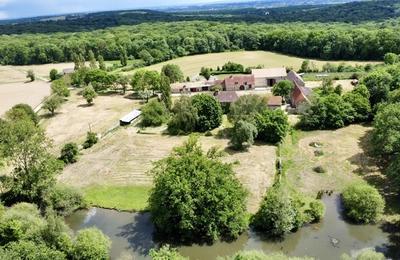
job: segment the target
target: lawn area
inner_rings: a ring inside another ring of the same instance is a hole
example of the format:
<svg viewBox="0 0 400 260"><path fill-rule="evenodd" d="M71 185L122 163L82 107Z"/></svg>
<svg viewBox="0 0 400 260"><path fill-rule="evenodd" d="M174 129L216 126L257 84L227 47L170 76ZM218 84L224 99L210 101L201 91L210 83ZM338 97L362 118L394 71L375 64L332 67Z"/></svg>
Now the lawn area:
<svg viewBox="0 0 400 260"><path fill-rule="evenodd" d="M168 64L175 64L180 66L185 76L192 76L197 75L200 71L201 67L210 67L215 68L224 64L229 61L239 63L247 67L252 66L262 65L266 68L281 67L285 66L294 68L296 70L300 69L301 64L306 58L295 57L271 52L261 51L240 51L236 52L229 52L206 54L183 57L161 63L146 67L146 69L160 71L163 65ZM377 63L375 62L353 61L344 61L347 64L353 65L358 64ZM320 70L327 61L315 60L312 60ZM331 64L340 64L342 61L329 61ZM129 71L128 74L134 73L134 71Z"/></svg>
<svg viewBox="0 0 400 260"><path fill-rule="evenodd" d="M142 211L147 209L149 194L150 196L150 187L146 186L92 186L84 189L84 196L86 200L91 206L118 210L123 211Z"/></svg>
<svg viewBox="0 0 400 260"><path fill-rule="evenodd" d="M115 187L132 186L152 186L153 179L149 171L153 168L153 163L168 156L174 147L181 145L189 136L170 136L162 134L162 128L157 132L151 128L138 132L139 128L131 126L118 129L108 135L92 148L83 151L77 163L67 166L59 177L61 183L84 189L93 186L111 186ZM258 208L267 188L272 185L275 174L276 146L261 144L254 145L247 152L236 152L229 149L229 140L224 138L200 136L200 143L205 151L215 146L227 153L221 160L228 163L240 162L233 167L237 177L249 192L248 203L248 210L254 213ZM224 124L229 125L225 118Z"/></svg>
<svg viewBox="0 0 400 260"><path fill-rule="evenodd" d="M390 180L385 176L374 157L370 155L370 140L372 127L360 125L351 125L344 128L336 130L318 131L312 131L308 132L300 131L296 131L290 136L288 136L281 148L281 152L287 183L293 188L311 196L315 197L319 190L340 192L349 184L353 182L366 182L376 187L385 198L387 205L384 218L387 220L400 219L400 208L398 202L398 197L394 191L394 187L390 184ZM326 171L323 173L318 173L313 169L316 167L321 167ZM317 147L312 143L318 143Z"/></svg>
<svg viewBox="0 0 400 260"><path fill-rule="evenodd" d="M287 138L282 146L281 151L288 181L292 186L297 188L304 193L312 195L321 190L331 190L340 192L348 183L355 181L359 181L370 176L382 176L373 158L367 155L366 148L369 131L373 128L360 125L352 125L341 129L326 131L311 131L309 132L297 131ZM318 173L314 171L314 167L321 167L326 171L323 173ZM316 147L311 144L318 143L321 147Z"/></svg>

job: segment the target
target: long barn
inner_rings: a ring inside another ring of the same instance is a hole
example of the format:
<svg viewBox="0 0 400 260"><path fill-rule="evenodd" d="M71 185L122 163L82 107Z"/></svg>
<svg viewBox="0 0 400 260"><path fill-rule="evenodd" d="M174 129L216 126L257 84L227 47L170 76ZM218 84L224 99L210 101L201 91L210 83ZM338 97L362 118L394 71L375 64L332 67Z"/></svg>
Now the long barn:
<svg viewBox="0 0 400 260"><path fill-rule="evenodd" d="M126 115L122 118L120 120L120 125L122 126L131 124L131 123L141 115L141 111L137 110L133 110L133 111Z"/></svg>

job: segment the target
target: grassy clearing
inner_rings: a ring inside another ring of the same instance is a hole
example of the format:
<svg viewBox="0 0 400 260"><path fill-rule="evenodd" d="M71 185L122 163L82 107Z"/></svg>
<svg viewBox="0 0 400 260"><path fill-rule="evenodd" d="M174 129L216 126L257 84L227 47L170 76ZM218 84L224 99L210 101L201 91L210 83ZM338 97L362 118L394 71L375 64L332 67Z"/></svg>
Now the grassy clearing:
<svg viewBox="0 0 400 260"><path fill-rule="evenodd" d="M322 190L332 190L340 192L348 183L361 180L368 175L380 174L379 169L372 158L367 155L365 144L365 137L372 128L359 125L353 125L338 130L330 131L316 131L308 132L296 131L293 135L288 137L282 146L281 150L288 181L290 185L297 187L303 192L307 194L313 195ZM318 173L314 171L314 167L322 167L326 173ZM313 142L322 144L320 148L310 146ZM317 155L318 150L322 152L322 155Z"/></svg>
<svg viewBox="0 0 400 260"><path fill-rule="evenodd" d="M150 193L150 187L146 186L92 186L84 189L84 196L88 203L92 206L111 209L114 209L122 211L142 211L147 209L148 204L148 200Z"/></svg>
<svg viewBox="0 0 400 260"><path fill-rule="evenodd" d="M366 182L378 188L385 198L387 205L384 220L400 219L400 209L398 203L398 198L395 194L389 180L382 174L382 170L378 165L374 157L369 155L370 147L370 134L373 127L360 125L352 125L338 130L305 132L303 131L294 131L292 135L288 136L280 149L283 161L284 172L286 172L286 180L289 187L298 190L308 196L315 197L320 190L340 192L349 184L353 182ZM325 173L318 173L313 169L319 166L325 169ZM323 145L317 148L311 145L314 141ZM322 151L322 155L317 153L317 151Z"/></svg>
<svg viewBox="0 0 400 260"><path fill-rule="evenodd" d="M169 136L154 132L146 129L145 134L138 133L138 127L131 126L126 128L120 128L103 139L91 149L83 151L77 163L67 166L59 177L59 182L81 188L96 186L124 186L128 185L137 186L151 186L153 179L149 171L153 168L153 163L169 155L173 148L182 144L189 137L185 136ZM276 153L276 147L268 145L255 144L247 152L237 152L229 149L229 140L224 138L200 136L200 142L205 151L215 146L226 152L226 156L221 159L227 163L241 162L233 167L238 178L249 192L248 207L249 212L255 212L258 208L267 188L271 186L274 181Z"/></svg>
<svg viewBox="0 0 400 260"><path fill-rule="evenodd" d="M305 58L302 58L264 51L240 51L236 52L228 52L198 55L183 57L146 67L147 69L160 71L163 65L168 64L175 64L180 66L185 76L190 76L197 75L200 71L201 67L210 67L215 68L224 64L229 61L240 63L247 67L248 66L252 66L263 65L267 68L278 67L291 67L298 70ZM352 65L358 64L363 65L369 63L377 63L375 62L351 61L344 61L344 63ZM321 69L322 67L327 61L311 60L315 63L317 67ZM343 61L328 61L333 64L338 64ZM127 73L130 74L134 73L134 70Z"/></svg>

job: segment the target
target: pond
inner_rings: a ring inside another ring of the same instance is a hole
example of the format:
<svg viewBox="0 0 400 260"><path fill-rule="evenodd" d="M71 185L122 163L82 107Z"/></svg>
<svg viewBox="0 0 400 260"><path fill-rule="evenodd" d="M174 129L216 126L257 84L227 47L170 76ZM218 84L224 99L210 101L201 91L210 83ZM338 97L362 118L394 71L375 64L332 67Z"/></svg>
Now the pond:
<svg viewBox="0 0 400 260"><path fill-rule="evenodd" d="M378 225L353 225L343 220L341 213L342 209L339 196L323 197L326 208L326 213L322 223L307 225L295 233L287 235L283 241L267 241L254 232L250 230L231 243L219 242L211 246L203 245L181 246L178 251L183 255L195 259L214 259L218 256L229 256L240 250L261 250L266 253L281 252L291 256L309 256L318 259L339 259L343 252L352 255L365 248L372 248L382 252L398 255L400 249L390 245L390 233L386 232ZM85 211L79 211L67 218L68 225L75 231L89 227L96 227L103 231L112 241L111 255L112 259L148 259L148 251L157 245L151 236L154 230L149 213L129 213L103 209L93 208Z"/></svg>

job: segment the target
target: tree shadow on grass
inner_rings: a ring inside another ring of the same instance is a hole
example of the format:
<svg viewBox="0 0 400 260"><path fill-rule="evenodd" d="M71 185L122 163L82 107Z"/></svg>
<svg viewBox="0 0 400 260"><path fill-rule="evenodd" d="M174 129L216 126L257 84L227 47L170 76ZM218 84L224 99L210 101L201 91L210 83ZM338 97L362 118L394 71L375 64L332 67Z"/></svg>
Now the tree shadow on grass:
<svg viewBox="0 0 400 260"><path fill-rule="evenodd" d="M47 113L39 115L39 119L41 120L42 119L50 119L57 116L57 115L62 113L57 112L53 113L55 114Z"/></svg>
<svg viewBox="0 0 400 260"><path fill-rule="evenodd" d="M92 104L84 103L86 104L79 104L77 107L85 108L94 106L93 102Z"/></svg>

